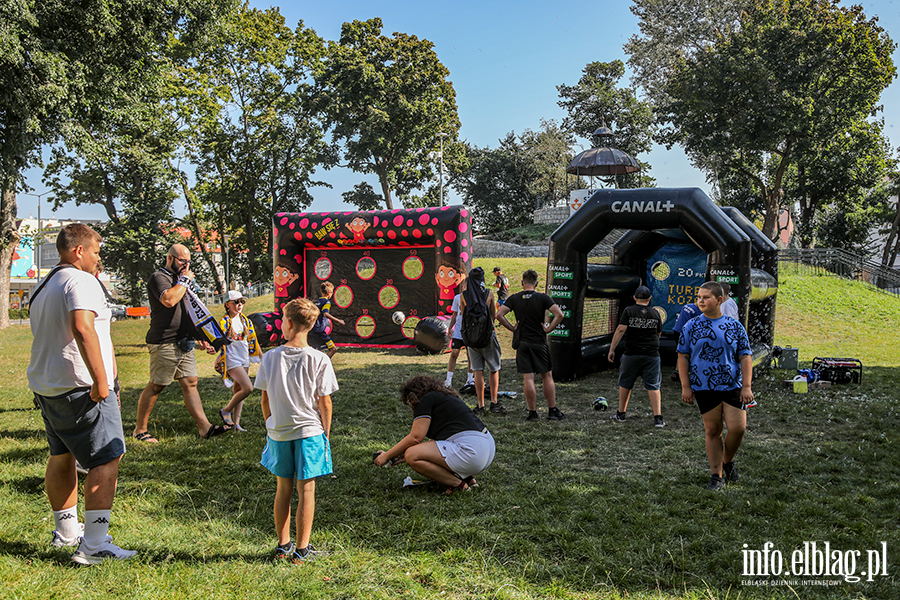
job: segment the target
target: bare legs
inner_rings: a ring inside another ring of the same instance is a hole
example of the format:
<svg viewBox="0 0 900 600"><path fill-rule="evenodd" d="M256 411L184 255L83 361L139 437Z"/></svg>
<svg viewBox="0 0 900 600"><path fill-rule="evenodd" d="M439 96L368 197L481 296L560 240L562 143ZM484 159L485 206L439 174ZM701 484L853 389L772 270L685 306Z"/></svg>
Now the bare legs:
<svg viewBox="0 0 900 600"><path fill-rule="evenodd" d="M185 406L197 426L199 434L203 437L209 430L211 425L204 412L197 388L198 377L185 377L178 380L182 390ZM149 417L161 392L166 387L151 382L144 388L139 399L134 434L144 433L148 430Z"/></svg>
<svg viewBox="0 0 900 600"><path fill-rule="evenodd" d="M234 393L229 403L224 407L223 411L232 413L232 419L236 427L240 425L240 418L243 406L243 402L252 392L254 388L250 379L248 367L237 367L228 371L228 375L234 383Z"/></svg>
<svg viewBox="0 0 900 600"><path fill-rule="evenodd" d="M77 475L75 469L75 459L71 453L51 456L48 462L45 477L46 490L52 510L56 511L71 508L77 504ZM108 462L91 468L86 478L84 486L85 510L107 510L111 509L116 489L120 456Z"/></svg>
<svg viewBox="0 0 900 600"><path fill-rule="evenodd" d="M654 416L661 416L661 390L647 390L648 392L651 408ZM621 413L625 413L629 400L630 400L631 390L621 387L619 389L619 406L618 411Z"/></svg>
<svg viewBox="0 0 900 600"><path fill-rule="evenodd" d="M457 476L452 473L434 441L414 445L406 450L405 455L406 463L416 472L445 485L454 487L459 485L461 481Z"/></svg>
<svg viewBox="0 0 900 600"><path fill-rule="evenodd" d="M723 403L702 415L705 432L705 444L712 475L722 475L722 464L732 462L736 453L741 445L746 428L746 412L730 405ZM723 441L722 437L723 427L723 419L727 432Z"/></svg>
<svg viewBox="0 0 900 600"><path fill-rule="evenodd" d="M306 548L309 544L314 516L315 502L315 479L297 480L298 501L295 528L297 537L297 547L301 549ZM276 495L274 505L274 515L278 545L284 545L290 541L290 522L291 502L294 484L294 479L278 477Z"/></svg>

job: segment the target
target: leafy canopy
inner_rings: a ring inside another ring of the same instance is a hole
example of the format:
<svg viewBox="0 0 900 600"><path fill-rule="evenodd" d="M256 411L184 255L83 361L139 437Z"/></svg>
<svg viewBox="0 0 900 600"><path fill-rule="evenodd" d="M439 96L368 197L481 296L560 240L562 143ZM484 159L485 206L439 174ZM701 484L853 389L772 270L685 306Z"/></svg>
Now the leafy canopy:
<svg viewBox="0 0 900 600"><path fill-rule="evenodd" d="M449 71L439 60L431 42L403 33L395 33L390 37L381 34L382 22L380 18L344 23L339 43L329 43L324 71L319 79L321 90L320 99L335 141L343 144L344 159L355 172L376 174L381 184L383 198L388 208L393 208L392 192L406 197L434 176L434 162L427 156L438 148L438 132L448 133L444 146L453 141L460 126L452 83L448 80Z"/></svg>

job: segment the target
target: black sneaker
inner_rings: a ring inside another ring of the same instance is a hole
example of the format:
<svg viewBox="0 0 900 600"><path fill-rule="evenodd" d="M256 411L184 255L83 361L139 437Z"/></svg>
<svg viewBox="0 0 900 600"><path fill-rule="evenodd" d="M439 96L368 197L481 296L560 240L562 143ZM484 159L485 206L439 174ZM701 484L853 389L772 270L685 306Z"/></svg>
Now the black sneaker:
<svg viewBox="0 0 900 600"><path fill-rule="evenodd" d="M491 403L489 409L490 413L499 414L506 414L506 408L499 401L495 403Z"/></svg>
<svg viewBox="0 0 900 600"><path fill-rule="evenodd" d="M485 407L481 406L477 406L472 408L473 413L477 416L479 416L483 415L485 411Z"/></svg>
<svg viewBox="0 0 900 600"><path fill-rule="evenodd" d="M475 387L473 383L467 383L458 391L462 394L470 395L474 395L475 391Z"/></svg>
<svg viewBox="0 0 900 600"><path fill-rule="evenodd" d="M564 417L564 415L555 405L554 407L550 408L548 412L548 420L562 420Z"/></svg>
<svg viewBox="0 0 900 600"><path fill-rule="evenodd" d="M725 485L724 479L718 475L712 475L709 483L707 486L707 490L713 491L717 491L722 489Z"/></svg>
<svg viewBox="0 0 900 600"><path fill-rule="evenodd" d="M610 417L613 421L622 423L626 421L626 417L625 413L619 412L618 410Z"/></svg>
<svg viewBox="0 0 900 600"><path fill-rule="evenodd" d="M723 477L726 481L733 482L737 482L739 478L738 472L737 472L733 461L723 464Z"/></svg>
<svg viewBox="0 0 900 600"><path fill-rule="evenodd" d="M525 420L528 421L535 421L539 420L539 417L537 411L529 411L529 412Z"/></svg>
<svg viewBox="0 0 900 600"><path fill-rule="evenodd" d="M655 423L655 427L659 428L663 428L666 427L666 423L661 415L655 415L654 418Z"/></svg>

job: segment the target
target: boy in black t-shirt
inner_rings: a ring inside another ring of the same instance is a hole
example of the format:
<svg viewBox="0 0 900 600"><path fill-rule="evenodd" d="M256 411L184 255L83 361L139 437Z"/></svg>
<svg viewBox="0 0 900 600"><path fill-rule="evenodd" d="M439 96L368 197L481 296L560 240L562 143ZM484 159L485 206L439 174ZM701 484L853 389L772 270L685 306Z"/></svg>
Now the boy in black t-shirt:
<svg viewBox="0 0 900 600"><path fill-rule="evenodd" d="M617 422L624 422L626 418L626 410L635 381L640 376L648 393L656 427L661 428L666 426L661 414L661 374L659 352L659 337L662 332L662 321L658 312L649 306L651 293L647 287L639 285L633 296L636 304L625 309L613 337L608 357L609 362L614 362L617 346L624 337L625 349L621 359L619 381L619 408L611 418Z"/></svg>
<svg viewBox="0 0 900 600"><path fill-rule="evenodd" d="M538 373L542 376L542 388L548 407L548 420L561 420L565 416L556 405L555 390L549 348L545 337L563 320L563 314L559 306L548 295L535 291L538 278L536 271L529 269L523 273L521 283L524 291L511 295L498 311L497 320L507 329L514 332L519 329L519 342L516 352L516 361L517 371L523 375L525 396L529 412L525 420L533 421L538 419L536 408L536 391L533 374ZM515 327L508 321L505 315L511 311L515 314L517 322ZM544 322L547 310L554 316L550 323Z"/></svg>

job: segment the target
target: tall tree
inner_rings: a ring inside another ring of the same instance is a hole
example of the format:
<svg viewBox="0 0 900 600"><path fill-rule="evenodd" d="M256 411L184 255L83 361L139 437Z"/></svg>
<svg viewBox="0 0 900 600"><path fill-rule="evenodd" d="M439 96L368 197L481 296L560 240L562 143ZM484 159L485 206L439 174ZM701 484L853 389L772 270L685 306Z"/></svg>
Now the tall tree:
<svg viewBox="0 0 900 600"><path fill-rule="evenodd" d="M604 123L614 130L614 147L629 154L640 163L642 172L621 177L623 187L649 187L653 180L642 173L648 169L649 165L640 161L639 155L651 151L654 128L654 113L650 103L639 99L635 89L617 86L625 72L624 65L619 59L608 63L600 62L588 63L578 84L574 86L562 85L557 86L560 98L558 105L568 112L562 126L590 140L594 131Z"/></svg>
<svg viewBox="0 0 900 600"><path fill-rule="evenodd" d="M343 25L339 43L329 43L324 72L319 79L322 92L320 97L334 140L343 144L345 161L355 172L376 174L381 184L382 196L388 208L393 208L393 192L404 198L434 177L434 164L427 156L439 147L437 135L440 131L449 135L444 145L455 140L459 127L454 88L448 79L449 71L439 60L431 42L403 33L394 33L392 37L382 35L382 19L374 18L367 21L354 21Z"/></svg>
<svg viewBox="0 0 900 600"><path fill-rule="evenodd" d="M627 62L633 73L632 82L643 90L649 100L654 104L664 104L667 97L665 89L669 78L683 60L691 60L699 53L707 49L721 37L735 30L739 23L740 15L754 4L753 0L633 0L629 10L639 19L640 35L632 35L623 47L629 57Z"/></svg>
<svg viewBox="0 0 900 600"><path fill-rule="evenodd" d="M0 327L8 326L9 277L12 253L18 238L15 230L16 192L23 189L23 170L39 163L42 145L55 142L64 127L88 113L96 114L96 109L127 97L131 90L130 84L141 79L137 73L154 73L153 58L172 31L182 26L197 34L226 2L216 0L171 0L155 3L144 0L87 0L75 3L62 0L48 0L41 2L5 2L0 9L0 47L4 48L0 55L0 190L2 197L0 208Z"/></svg>
<svg viewBox="0 0 900 600"><path fill-rule="evenodd" d="M884 30L873 20L867 20L860 7L842 8L833 0L767 0L747 12L737 31L724 35L713 46L682 62L666 83L667 101L658 109L666 125L660 137L669 147L681 142L693 162L710 172L710 164L749 180L761 191L763 234L775 239L779 212L784 204L784 178L800 149L822 147L838 132L845 131L876 112L879 95L896 74L891 55L894 45ZM777 164L773 172L767 172L765 166L771 157Z"/></svg>
<svg viewBox="0 0 900 600"><path fill-rule="evenodd" d="M300 22L295 29L287 27L278 9L257 10L246 5L235 12L198 53L186 48L180 63L182 109L190 115L186 122L185 156L196 166L196 184L192 190L183 185L190 210L189 225L201 241L213 229L232 235L232 253L246 256L244 276L255 281L271 273L271 221L276 212L301 210L312 203L309 187L323 184L312 179L316 165L335 163L334 153L325 142L315 98L314 79L324 52L324 41Z"/></svg>

